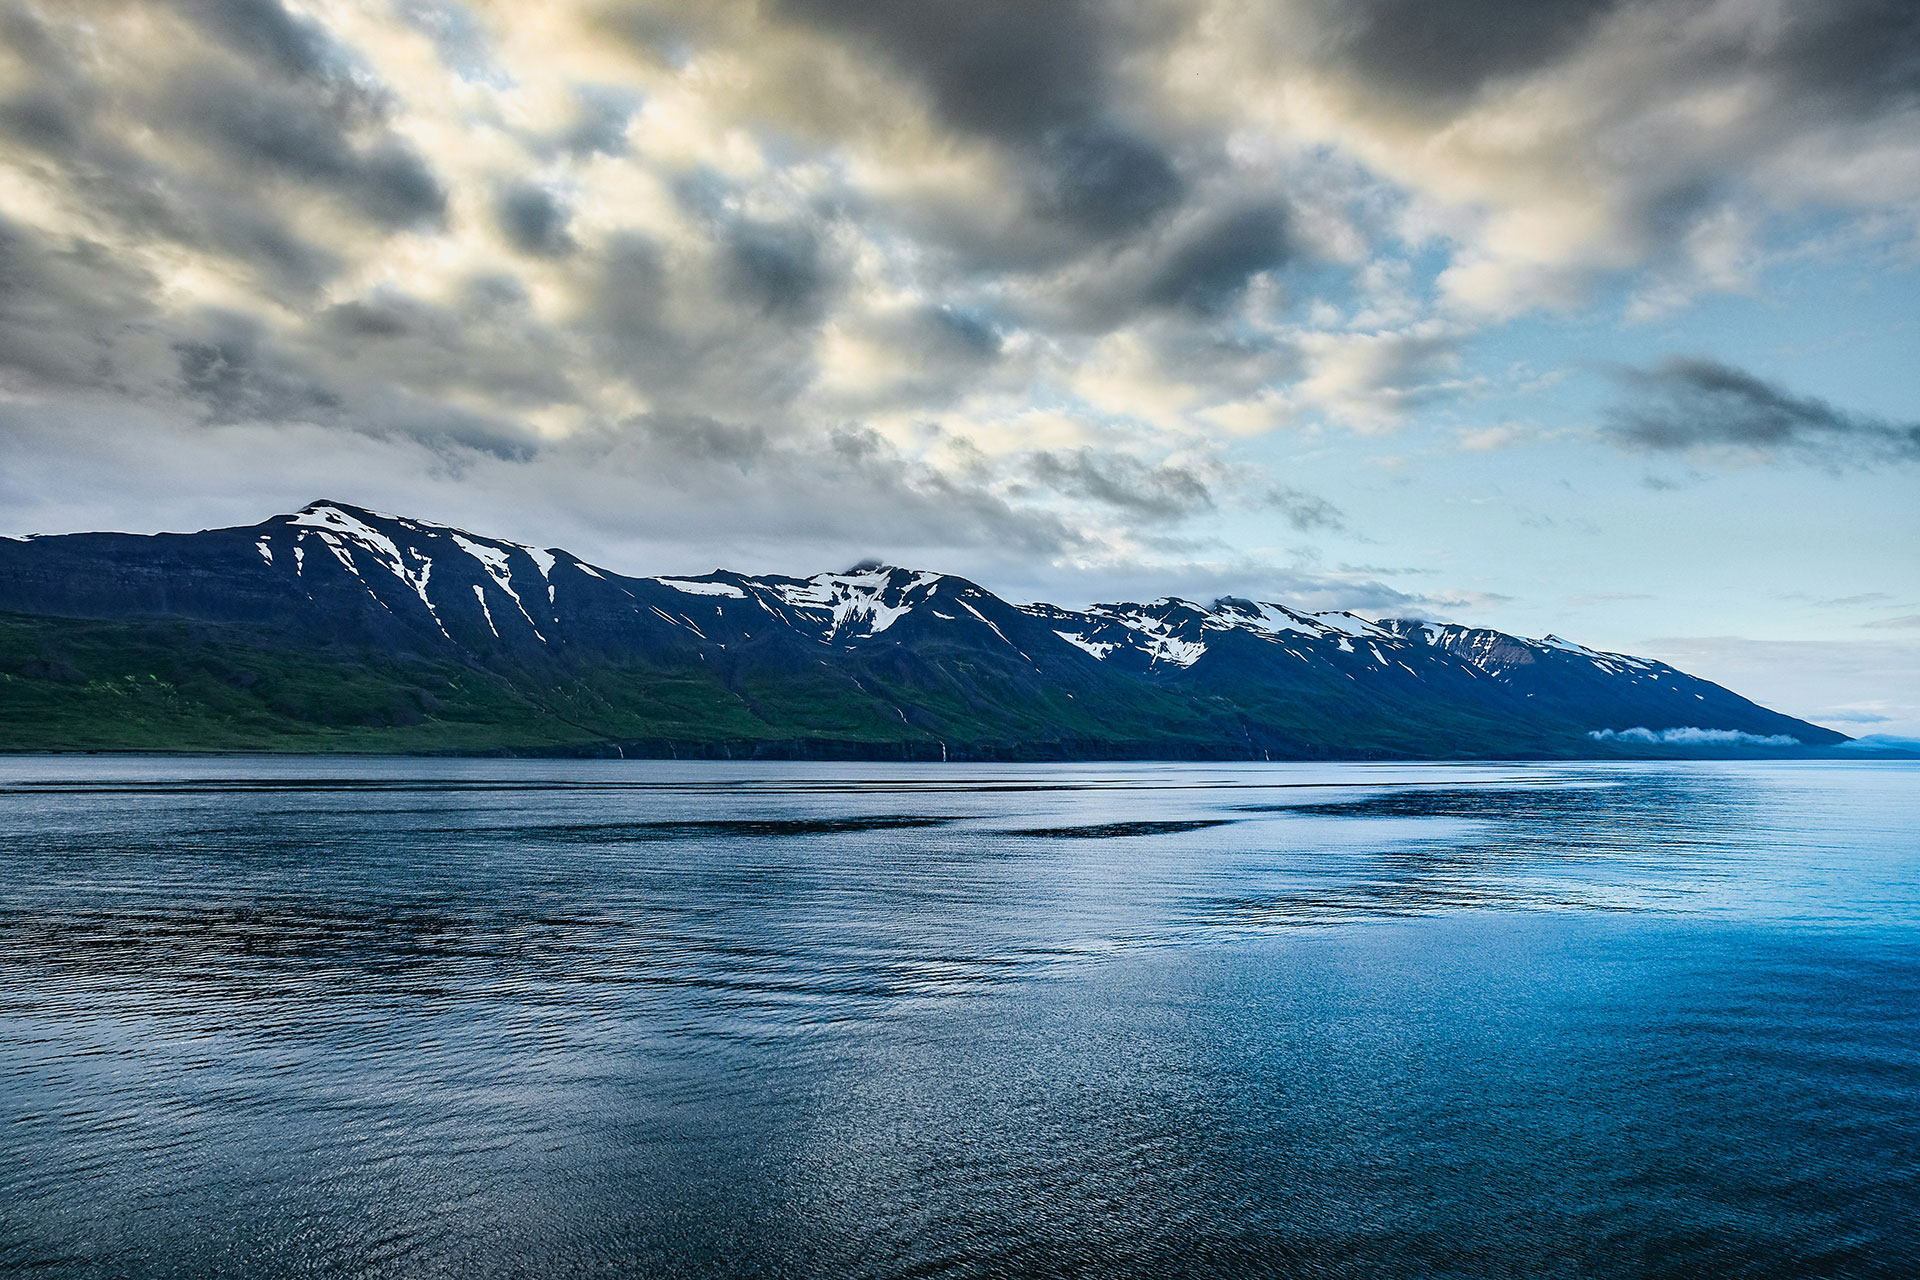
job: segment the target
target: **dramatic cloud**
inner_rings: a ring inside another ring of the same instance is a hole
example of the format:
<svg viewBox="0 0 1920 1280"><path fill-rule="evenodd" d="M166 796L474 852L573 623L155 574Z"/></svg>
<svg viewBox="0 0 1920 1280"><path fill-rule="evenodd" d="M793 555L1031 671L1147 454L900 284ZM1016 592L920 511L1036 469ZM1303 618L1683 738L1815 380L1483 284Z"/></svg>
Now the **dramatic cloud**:
<svg viewBox="0 0 1920 1280"><path fill-rule="evenodd" d="M1920 423L1896 423L1844 410L1819 399L1799 396L1737 368L1698 358L1671 358L1653 370L1624 370L1618 375L1633 397L1611 411L1607 429L1622 443L1637 448L1660 451L1728 450L1762 456L1789 455L1835 467L1920 461Z"/></svg>
<svg viewBox="0 0 1920 1280"><path fill-rule="evenodd" d="M751 548L801 567L844 553L945 546L988 562L1013 547L1057 573L1278 574L1304 598L1321 584L1381 603L1374 583L1310 569L1315 543L1372 536L1337 478L1379 460L1353 438L1440 429L1479 459L1554 433L1459 420L1465 406L1524 375L1476 363L1476 343L1529 316L1615 297L1632 316L1672 315L1703 292L1751 290L1770 259L1819 233L1886 251L1920 229L1920 9L1883 0L923 0L559 0L531 6L444 0L0 0L0 404L15 447L5 518L28 528L100 505L255 516L269 491L302 502L354 475L403 508L406 493L514 495L617 546ZM1849 468L1915 457L1915 429L1815 402L1728 367L1693 360L1634 375L1609 431L1639 450L1787 453ZM119 468L103 440L143 463Z"/></svg>

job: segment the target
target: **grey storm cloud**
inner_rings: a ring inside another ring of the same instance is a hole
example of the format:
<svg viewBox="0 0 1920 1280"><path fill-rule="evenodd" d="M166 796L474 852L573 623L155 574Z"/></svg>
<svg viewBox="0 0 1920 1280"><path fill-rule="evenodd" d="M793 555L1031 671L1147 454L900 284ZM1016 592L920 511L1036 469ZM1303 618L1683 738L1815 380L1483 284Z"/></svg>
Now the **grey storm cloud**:
<svg viewBox="0 0 1920 1280"><path fill-rule="evenodd" d="M1317 495L1289 486L1271 486L1261 496L1262 504L1282 514L1294 528L1303 532L1320 531L1337 531L1346 528L1344 514L1329 501Z"/></svg>
<svg viewBox="0 0 1920 1280"><path fill-rule="evenodd" d="M376 136L363 143L354 137L359 125L347 112L283 87L205 67L183 77L170 96L177 123L197 142L222 151L230 162L257 167L333 193L375 223L395 227L438 222L446 213L446 194L437 176L415 150L395 138Z"/></svg>
<svg viewBox="0 0 1920 1280"><path fill-rule="evenodd" d="M1228 504L1277 512L1297 531L1332 530L1344 527L1341 512L1324 498L1289 486L1248 482L1249 476L1216 463L1184 464L1170 462L1150 463L1120 452L1084 447L1079 449L1035 451L1025 459L1026 474L1035 482L1068 496L1101 504L1128 517L1153 523L1176 524Z"/></svg>
<svg viewBox="0 0 1920 1280"><path fill-rule="evenodd" d="M883 0L784 0L784 12L871 44L923 83L940 112L957 127L999 138L1029 140L1097 116L1104 103L1109 35L1100 5L1078 0L1036 5L1017 0L933 0L906 6Z"/></svg>
<svg viewBox="0 0 1920 1280"><path fill-rule="evenodd" d="M450 460L471 452L506 461L526 461L534 456L539 441L511 416L474 410L436 396L428 378L416 378L417 387L395 378L367 387L328 361L321 350L288 341L251 317L213 312L197 318L195 335L173 343L178 391L206 425L225 426L254 423L300 423L371 436L413 441ZM398 339L409 332L404 311L390 303L382 306L348 304L333 311L331 320L362 332L378 328L383 338ZM500 398L510 400L510 371L496 377ZM429 329L440 320L424 307L414 319ZM417 368L431 363L416 352L410 362ZM421 343L434 341L430 332L410 335Z"/></svg>
<svg viewBox="0 0 1920 1280"><path fill-rule="evenodd" d="M726 234L727 282L735 291L767 312L793 321L806 322L819 317L829 280L817 240L808 227L797 225L777 225L742 221L731 227Z"/></svg>
<svg viewBox="0 0 1920 1280"><path fill-rule="evenodd" d="M1117 129L1092 124L1063 125L1042 135L1034 155L1038 209L1102 237L1128 232L1149 222L1179 202L1183 185L1166 157L1149 144Z"/></svg>
<svg viewBox="0 0 1920 1280"><path fill-rule="evenodd" d="M1798 6L1792 14L1791 39L1779 41L1765 56L1768 63L1782 71L1798 89L1820 95L1853 111L1874 115L1890 105L1920 101L1920 7L1901 0L1832 0L1825 4Z"/></svg>
<svg viewBox="0 0 1920 1280"><path fill-rule="evenodd" d="M291 14L278 0L179 0L179 7L207 33L269 69L294 79L327 82L340 80L351 65L351 56L317 22Z"/></svg>
<svg viewBox="0 0 1920 1280"><path fill-rule="evenodd" d="M494 276L469 279L457 297L446 303L428 302L393 289L383 289L330 306L297 339L310 365L332 369L331 380L348 389L375 381L403 388L415 396L482 397L503 411L531 409L568 401L576 396L562 337L532 314L528 299L512 278Z"/></svg>
<svg viewBox="0 0 1920 1280"><path fill-rule="evenodd" d="M1260 361L1279 352L1280 345L1264 334L1257 342L1231 325L1251 283L1261 275L1276 274L1315 255L1292 234L1292 216L1284 200L1270 197L1199 199L1145 232L1087 255L1057 287L1044 290L1026 309L1041 323L1096 334L1129 325L1150 323L1164 343L1188 349L1209 345L1217 356L1232 346ZM1268 363L1264 366L1269 377L1278 366Z"/></svg>
<svg viewBox="0 0 1920 1280"><path fill-rule="evenodd" d="M1455 0L1443 5L1423 0L1317 0L1323 36L1343 60L1378 90L1445 103L1460 103L1495 79L1532 75L1567 61L1607 22L1617 16L1659 12L1685 17L1693 6L1664 0ZM1811 94L1861 110L1877 111L1920 94L1920 8L1903 0L1822 0L1774 7L1761 33L1729 24L1721 37L1704 42L1693 57L1702 73L1715 74L1743 64L1775 74L1800 95Z"/></svg>
<svg viewBox="0 0 1920 1280"><path fill-rule="evenodd" d="M0 216L0 369L42 387L95 389L112 387L124 375L115 349L124 330L147 320L153 309L148 297L156 282L100 244L77 238L60 243Z"/></svg>
<svg viewBox="0 0 1920 1280"><path fill-rule="evenodd" d="M1122 29L1120 9L1080 0L1035 5L1017 0L935 0L907 6L883 0L786 0L781 11L871 47L921 86L941 118L958 131L998 142L1024 164L1034 210L1100 239L1123 234L1147 224L1180 202L1185 184L1164 149L1119 122L1111 61L1142 33Z"/></svg>
<svg viewBox="0 0 1920 1280"><path fill-rule="evenodd" d="M1741 369L1709 359L1674 357L1651 369L1624 369L1615 373L1629 397L1609 411L1605 428L1617 442L1642 450L1679 452L1725 448L1771 456L1791 456L1836 468L1920 460L1920 423L1899 423L1837 407L1821 399L1799 395Z"/></svg>
<svg viewBox="0 0 1920 1280"><path fill-rule="evenodd" d="M301 371L269 350L257 326L240 317L225 317L215 323L225 331L201 340L176 342L181 385L189 397L205 405L211 422L259 420L300 421L332 416L340 407L340 397L303 376Z"/></svg>
<svg viewBox="0 0 1920 1280"><path fill-rule="evenodd" d="M607 242L584 289L580 328L591 340L609 374L647 392L661 410L729 415L745 412L782 413L814 378L813 331L819 323L820 268L806 234L770 228L743 228L718 252L712 275L684 267L656 239L630 232Z"/></svg>
<svg viewBox="0 0 1920 1280"><path fill-rule="evenodd" d="M531 255L553 257L573 252L575 243L568 230L570 212L554 191L525 181L504 183L496 194L494 206L495 217L502 232L517 250Z"/></svg>
<svg viewBox="0 0 1920 1280"><path fill-rule="evenodd" d="M222 150L235 162L265 167L315 186L331 189L366 216L389 227L437 221L446 213L446 194L437 176L414 149L379 129L388 106L384 93L358 68L355 56L313 20L293 15L277 0L181 0L180 7L198 26L237 54L245 73L218 62L191 63L170 88L167 104L196 139Z"/></svg>
<svg viewBox="0 0 1920 1280"><path fill-rule="evenodd" d="M0 137L9 137L68 170L76 190L99 216L117 221L136 239L163 240L246 264L274 289L291 294L310 293L340 267L340 256L299 236L273 208L219 185L153 162L96 126L100 89L73 73L59 49L40 49L42 76L25 94L0 106Z"/></svg>
<svg viewBox="0 0 1920 1280"><path fill-rule="evenodd" d="M1372 83L1389 92L1446 100L1469 95L1490 79L1534 71L1570 53L1599 18L1622 5L1627 0L1452 0L1444 5L1425 0L1322 0L1325 21L1341 54Z"/></svg>
<svg viewBox="0 0 1920 1280"><path fill-rule="evenodd" d="M1031 473L1037 482L1071 496L1094 501L1134 516L1158 520L1183 519L1214 507L1214 495L1207 481L1194 469L1170 464L1151 465L1128 456L1087 449L1036 452L1029 461Z"/></svg>
<svg viewBox="0 0 1920 1280"><path fill-rule="evenodd" d="M774 447L775 442L765 427L750 423L731 423L698 414L652 414L641 424L650 442L668 457L705 463L720 463L745 471L758 466Z"/></svg>
<svg viewBox="0 0 1920 1280"><path fill-rule="evenodd" d="M1147 286L1146 297L1151 302L1182 306L1206 315L1221 313L1237 298L1253 276L1285 264L1297 252L1287 232L1287 214L1283 206L1269 204L1230 210L1213 219L1178 244L1157 267Z"/></svg>

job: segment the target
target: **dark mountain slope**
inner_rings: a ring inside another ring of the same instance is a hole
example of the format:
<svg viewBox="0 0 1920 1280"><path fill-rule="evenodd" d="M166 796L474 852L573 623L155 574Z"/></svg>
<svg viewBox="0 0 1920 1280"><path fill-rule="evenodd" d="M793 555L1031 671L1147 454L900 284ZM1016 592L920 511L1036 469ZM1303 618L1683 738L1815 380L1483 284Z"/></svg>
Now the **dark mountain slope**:
<svg viewBox="0 0 1920 1280"><path fill-rule="evenodd" d="M1130 755L1234 758L1547 756L1680 753L1685 747L1594 739L1594 730L1701 729L1724 752L1828 745L1845 739L1652 661L1455 626L1296 611L1246 600L1100 605L1084 611L1010 604L963 578L873 565L804 579L718 572L695 578L627 578L577 558L336 503L319 503L256 526L183 535L80 534L0 543L0 749L88 748L842 754L1078 758Z"/></svg>

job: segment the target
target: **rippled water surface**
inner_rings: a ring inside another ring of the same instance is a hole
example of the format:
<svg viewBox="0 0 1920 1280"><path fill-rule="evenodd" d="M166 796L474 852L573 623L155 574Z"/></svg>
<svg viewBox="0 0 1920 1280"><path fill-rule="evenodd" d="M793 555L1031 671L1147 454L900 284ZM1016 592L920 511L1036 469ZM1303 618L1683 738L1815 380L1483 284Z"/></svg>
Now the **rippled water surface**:
<svg viewBox="0 0 1920 1280"><path fill-rule="evenodd" d="M1565 766L899 766L477 761L0 759L0 1271L65 1276L1912 1276L1920 1250L1920 769L1896 764Z"/></svg>

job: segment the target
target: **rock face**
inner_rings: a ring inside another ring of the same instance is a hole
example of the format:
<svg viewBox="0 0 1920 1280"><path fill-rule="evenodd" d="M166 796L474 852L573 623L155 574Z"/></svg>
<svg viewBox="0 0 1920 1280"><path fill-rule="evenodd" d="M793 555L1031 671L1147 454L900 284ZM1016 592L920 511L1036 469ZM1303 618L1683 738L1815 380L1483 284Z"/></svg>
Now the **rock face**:
<svg viewBox="0 0 1920 1280"><path fill-rule="evenodd" d="M607 750L896 756L1298 758L1512 757L1794 750L1846 740L1657 662L1546 639L1405 619L1377 620L1226 597L1206 605L1173 598L1072 609L1013 605L961 577L872 565L803 579L774 576L626 577L569 555L322 501L255 526L181 535L85 534L0 542L1 684L0 748L103 745L405 750ZM106 731L115 681L146 699L147 737Z"/></svg>

